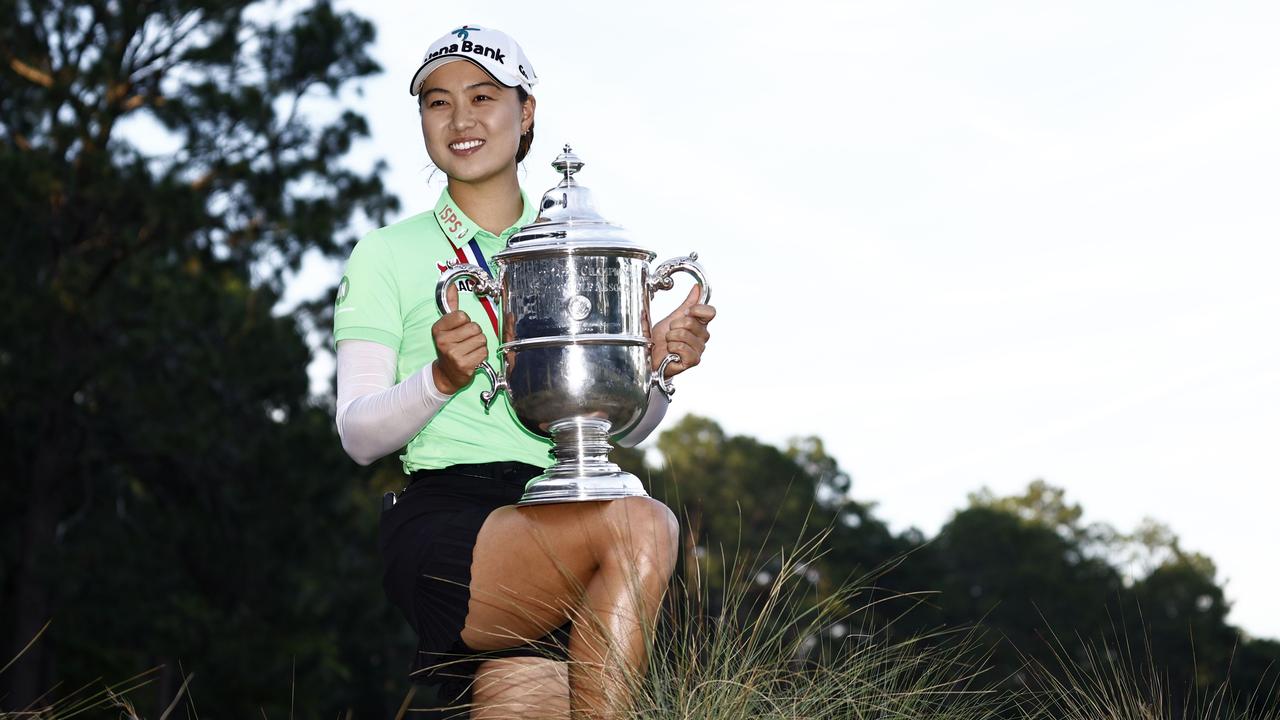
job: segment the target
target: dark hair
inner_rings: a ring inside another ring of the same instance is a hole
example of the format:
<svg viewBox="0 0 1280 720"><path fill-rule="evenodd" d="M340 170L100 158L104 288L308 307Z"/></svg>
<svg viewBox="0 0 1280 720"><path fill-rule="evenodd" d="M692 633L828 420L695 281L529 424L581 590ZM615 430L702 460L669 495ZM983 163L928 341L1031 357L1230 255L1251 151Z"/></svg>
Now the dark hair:
<svg viewBox="0 0 1280 720"><path fill-rule="evenodd" d="M534 123L531 121L528 131L521 135L516 156L516 162L522 162L529 151L534 138ZM522 106L529 99L529 93L522 87L516 86L519 101Z"/></svg>

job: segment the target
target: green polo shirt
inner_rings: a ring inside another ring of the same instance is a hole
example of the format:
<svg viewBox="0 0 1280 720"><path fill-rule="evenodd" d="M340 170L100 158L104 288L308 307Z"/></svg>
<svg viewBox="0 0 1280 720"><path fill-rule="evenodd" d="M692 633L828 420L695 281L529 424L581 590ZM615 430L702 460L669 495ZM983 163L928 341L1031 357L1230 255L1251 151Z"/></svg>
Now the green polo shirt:
<svg viewBox="0 0 1280 720"><path fill-rule="evenodd" d="M456 259L485 267L496 279L497 267L491 258L506 246L507 240L518 228L535 220L537 209L522 192L523 212L517 222L497 236L479 227L456 206L446 188L433 211L422 213L366 234L353 249L337 293L334 321L334 340L358 339L378 342L397 351L396 383L433 362L437 356L430 328L440 317L435 298L436 283L448 260ZM506 394L502 392L486 414L479 395L490 386L482 372L473 381L455 394L409 442L401 459L404 471L441 468L460 463L519 461L542 467L551 466L550 441L528 432L516 421ZM500 368L497 352L501 312L498 298L481 299L471 292L459 292L459 305L482 329L488 342L489 362L496 369Z"/></svg>

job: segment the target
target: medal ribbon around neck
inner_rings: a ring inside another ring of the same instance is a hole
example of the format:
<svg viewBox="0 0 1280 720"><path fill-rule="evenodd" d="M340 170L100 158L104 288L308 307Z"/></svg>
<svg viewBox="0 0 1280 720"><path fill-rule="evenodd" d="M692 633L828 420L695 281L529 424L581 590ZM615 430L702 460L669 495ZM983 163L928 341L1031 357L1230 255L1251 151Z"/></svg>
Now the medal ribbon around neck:
<svg viewBox="0 0 1280 720"><path fill-rule="evenodd" d="M473 234L472 238L461 247L455 243L440 217L439 212L433 214L459 262L472 264L478 266L492 277L496 279ZM489 318L496 338L501 338L498 316L493 304L487 296L476 296Z"/></svg>

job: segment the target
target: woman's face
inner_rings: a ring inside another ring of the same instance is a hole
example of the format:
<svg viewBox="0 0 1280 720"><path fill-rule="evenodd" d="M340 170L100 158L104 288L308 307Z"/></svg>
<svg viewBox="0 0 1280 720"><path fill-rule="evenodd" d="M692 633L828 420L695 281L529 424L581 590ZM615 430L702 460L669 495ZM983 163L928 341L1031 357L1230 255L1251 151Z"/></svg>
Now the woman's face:
<svg viewBox="0 0 1280 720"><path fill-rule="evenodd" d="M454 61L435 69L424 81L420 95L420 112L425 145L432 162L454 180L477 184L514 170L520 135L533 123L534 101L532 97L521 103L516 89L501 86L476 65L468 61Z"/></svg>

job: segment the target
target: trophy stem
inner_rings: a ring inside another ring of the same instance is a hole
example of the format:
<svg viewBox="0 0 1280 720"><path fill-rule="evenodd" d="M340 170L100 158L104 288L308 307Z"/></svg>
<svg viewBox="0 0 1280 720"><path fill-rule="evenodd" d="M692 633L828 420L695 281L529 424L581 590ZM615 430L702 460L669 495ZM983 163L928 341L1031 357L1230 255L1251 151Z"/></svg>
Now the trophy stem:
<svg viewBox="0 0 1280 720"><path fill-rule="evenodd" d="M549 428L554 444L551 452L557 462L543 474L529 482L519 504L535 504L580 501L596 501L648 495L638 478L620 468L607 458L612 446L609 440L610 422L604 419L585 417L575 417L552 423Z"/></svg>
<svg viewBox="0 0 1280 720"><path fill-rule="evenodd" d="M595 418L575 418L555 422L549 427L554 443L552 454L558 462L548 471L549 475L568 477L572 476L619 472L620 468L608 460L608 454L612 449L608 434L610 427L609 421Z"/></svg>

